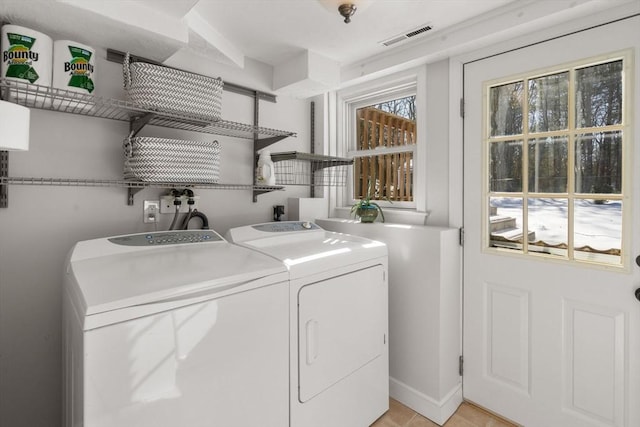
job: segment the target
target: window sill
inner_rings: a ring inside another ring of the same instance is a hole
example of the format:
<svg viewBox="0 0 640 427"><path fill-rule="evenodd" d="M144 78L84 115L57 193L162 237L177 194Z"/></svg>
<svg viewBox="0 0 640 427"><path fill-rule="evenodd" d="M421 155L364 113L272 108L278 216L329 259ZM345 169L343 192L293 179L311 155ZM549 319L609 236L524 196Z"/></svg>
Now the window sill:
<svg viewBox="0 0 640 427"><path fill-rule="evenodd" d="M429 214L429 212L420 212L413 210L408 210L383 208L386 222L389 223L411 225L426 225ZM334 209L333 218L350 219L355 219L350 213L350 207L339 207Z"/></svg>

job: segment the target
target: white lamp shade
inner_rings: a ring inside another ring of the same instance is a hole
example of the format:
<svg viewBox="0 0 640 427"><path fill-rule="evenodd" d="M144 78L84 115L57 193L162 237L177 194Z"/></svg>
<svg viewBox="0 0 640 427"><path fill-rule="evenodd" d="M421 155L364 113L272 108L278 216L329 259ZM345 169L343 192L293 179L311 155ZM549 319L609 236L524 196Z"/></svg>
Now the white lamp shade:
<svg viewBox="0 0 640 427"><path fill-rule="evenodd" d="M25 151L29 149L30 109L26 107L5 101L0 101L0 150L8 150Z"/></svg>

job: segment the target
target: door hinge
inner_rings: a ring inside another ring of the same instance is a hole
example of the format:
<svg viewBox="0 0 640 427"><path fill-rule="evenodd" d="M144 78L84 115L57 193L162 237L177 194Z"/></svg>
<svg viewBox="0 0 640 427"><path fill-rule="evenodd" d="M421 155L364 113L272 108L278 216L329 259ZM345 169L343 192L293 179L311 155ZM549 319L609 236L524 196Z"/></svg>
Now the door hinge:
<svg viewBox="0 0 640 427"><path fill-rule="evenodd" d="M460 101L460 117L463 118L464 118L465 108L464 102L464 98L461 98Z"/></svg>
<svg viewBox="0 0 640 427"><path fill-rule="evenodd" d="M463 355L459 356L459 375L462 376L463 376Z"/></svg>
<svg viewBox="0 0 640 427"><path fill-rule="evenodd" d="M465 236L464 227L460 227L459 230L459 244L460 246L464 246L464 242Z"/></svg>

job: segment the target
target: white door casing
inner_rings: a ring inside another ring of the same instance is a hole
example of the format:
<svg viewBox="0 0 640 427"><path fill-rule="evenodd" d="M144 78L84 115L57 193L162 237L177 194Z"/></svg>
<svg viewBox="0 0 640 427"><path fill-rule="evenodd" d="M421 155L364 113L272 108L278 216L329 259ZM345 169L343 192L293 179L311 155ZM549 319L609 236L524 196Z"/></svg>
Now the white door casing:
<svg viewBox="0 0 640 427"><path fill-rule="evenodd" d="M463 393L465 398L529 427L640 426L640 302L635 299L634 290L640 286L640 268L633 259L640 254L640 171L640 133L634 127L640 120L639 96L640 16L631 18L467 64L464 68L465 117L464 122L464 225L465 229L464 266L464 361ZM624 173L628 174L626 204L632 205L625 223L624 268L589 267L583 263L556 262L532 256L502 254L483 250L483 154L482 150L483 82L580 60L623 50L632 49L631 74L626 76L626 93L631 106L624 131L631 146Z"/></svg>

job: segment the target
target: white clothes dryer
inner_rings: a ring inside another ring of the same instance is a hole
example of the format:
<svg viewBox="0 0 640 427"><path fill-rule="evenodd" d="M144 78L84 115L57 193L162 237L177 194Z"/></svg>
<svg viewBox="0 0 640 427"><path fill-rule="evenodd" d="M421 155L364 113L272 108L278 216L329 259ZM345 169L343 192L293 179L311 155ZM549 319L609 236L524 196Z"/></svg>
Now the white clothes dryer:
<svg viewBox="0 0 640 427"><path fill-rule="evenodd" d="M368 427L388 409L388 289L387 278L388 258L386 244L354 236L325 231L314 223L293 221L259 224L231 229L226 235L227 240L280 260L290 273L290 427Z"/></svg>
<svg viewBox="0 0 640 427"><path fill-rule="evenodd" d="M289 359L288 272L282 264L265 255L228 243L212 230L188 230L137 234L78 242L69 255L64 282L63 310L65 390L64 425L68 427L92 427L261 426L282 427L289 424Z"/></svg>

